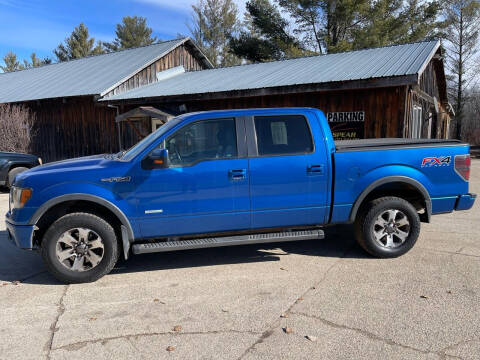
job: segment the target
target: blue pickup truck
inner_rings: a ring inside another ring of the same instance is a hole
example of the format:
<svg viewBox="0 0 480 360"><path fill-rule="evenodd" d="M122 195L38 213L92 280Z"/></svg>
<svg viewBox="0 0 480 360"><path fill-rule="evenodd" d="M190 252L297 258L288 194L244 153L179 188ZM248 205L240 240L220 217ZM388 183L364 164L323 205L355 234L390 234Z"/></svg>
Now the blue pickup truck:
<svg viewBox="0 0 480 360"><path fill-rule="evenodd" d="M429 222L432 215L471 208L477 196L468 192L470 165L469 145L453 140L374 139L334 142L327 120L320 110L308 108L283 108L216 111L185 114L173 119L127 151L63 161L42 165L17 175L10 193L10 207L5 219L9 236L22 249L39 249L49 271L61 281L71 283L95 281L112 270L120 255L127 259L131 251L135 254L259 243L321 239L324 235L322 228L328 225L352 223L358 243L371 255L383 258L400 256L411 249L419 236L420 222Z"/></svg>

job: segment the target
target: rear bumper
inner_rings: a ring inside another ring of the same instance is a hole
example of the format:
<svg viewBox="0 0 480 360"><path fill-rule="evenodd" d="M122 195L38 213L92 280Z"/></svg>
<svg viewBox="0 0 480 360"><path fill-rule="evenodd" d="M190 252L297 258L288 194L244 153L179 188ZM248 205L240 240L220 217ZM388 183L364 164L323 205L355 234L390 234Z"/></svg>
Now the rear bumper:
<svg viewBox="0 0 480 360"><path fill-rule="evenodd" d="M477 194L472 194L468 194L460 195L457 199L455 205L455 210L467 210L471 209L474 204Z"/></svg>
<svg viewBox="0 0 480 360"><path fill-rule="evenodd" d="M34 225L16 225L6 220L6 226L8 237L13 243L20 248L25 249L33 249L33 239Z"/></svg>

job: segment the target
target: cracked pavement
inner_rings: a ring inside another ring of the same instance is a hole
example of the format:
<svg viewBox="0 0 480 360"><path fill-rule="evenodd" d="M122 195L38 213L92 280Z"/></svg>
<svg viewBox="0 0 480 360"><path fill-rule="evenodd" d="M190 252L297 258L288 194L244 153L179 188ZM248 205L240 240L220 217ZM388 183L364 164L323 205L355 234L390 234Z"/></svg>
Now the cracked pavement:
<svg viewBox="0 0 480 360"><path fill-rule="evenodd" d="M112 273L92 284L66 285L57 282L46 272L38 254L19 250L7 241L3 223L0 224L0 359L47 359L157 359L167 358L190 359L369 359L373 358L404 359L480 359L480 202L470 211L434 216L431 224L423 224L420 238L413 250L400 258L383 260L370 258L355 244L350 226L328 229L325 240L199 250L137 256L118 264ZM480 193L480 160L473 160L470 191ZM6 212L9 194L0 194L0 211Z"/></svg>

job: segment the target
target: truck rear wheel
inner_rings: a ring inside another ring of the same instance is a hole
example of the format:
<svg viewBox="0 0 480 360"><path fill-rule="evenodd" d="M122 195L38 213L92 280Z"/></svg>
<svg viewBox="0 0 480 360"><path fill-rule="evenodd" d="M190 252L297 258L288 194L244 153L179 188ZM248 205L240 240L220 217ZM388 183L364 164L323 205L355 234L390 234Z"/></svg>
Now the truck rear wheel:
<svg viewBox="0 0 480 360"><path fill-rule="evenodd" d="M420 221L419 216L415 208L410 203L403 199L396 197L383 197L372 201L360 210L355 223L355 232L357 241L362 248L372 255L381 258L389 258L401 256L407 252L413 247L417 240L420 232Z"/></svg>
<svg viewBox="0 0 480 360"><path fill-rule="evenodd" d="M119 255L119 246L115 232L111 225L101 218L95 215L87 213L73 213L64 216L54 222L46 232L42 242L42 257L49 271L59 280L66 283L76 283L93 282L111 271L117 262Z"/></svg>

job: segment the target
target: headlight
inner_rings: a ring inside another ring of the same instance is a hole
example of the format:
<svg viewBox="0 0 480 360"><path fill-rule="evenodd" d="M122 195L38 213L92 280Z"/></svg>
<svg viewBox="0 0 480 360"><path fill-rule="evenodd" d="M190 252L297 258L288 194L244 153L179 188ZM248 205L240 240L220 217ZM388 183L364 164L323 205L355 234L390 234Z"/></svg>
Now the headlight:
<svg viewBox="0 0 480 360"><path fill-rule="evenodd" d="M26 188L21 188L13 186L12 186L10 190L10 198L9 200L10 210L22 208L29 199L31 198L32 194L32 189Z"/></svg>
<svg viewBox="0 0 480 360"><path fill-rule="evenodd" d="M43 163L42 159L39 157L38 159L39 165L42 165Z"/></svg>

